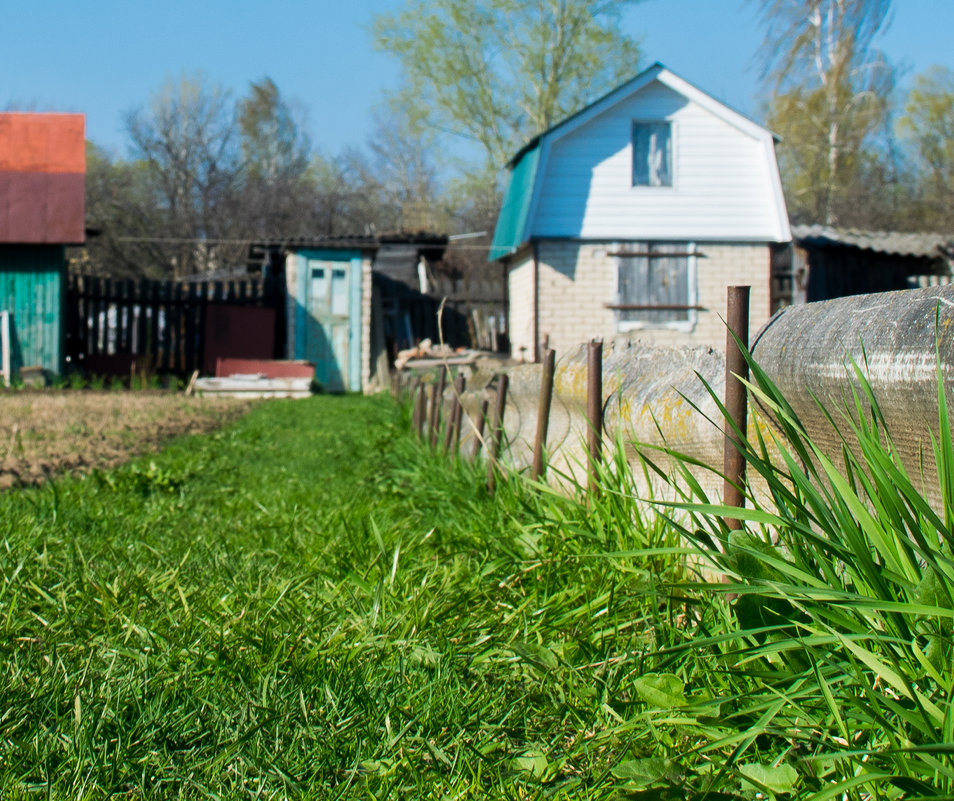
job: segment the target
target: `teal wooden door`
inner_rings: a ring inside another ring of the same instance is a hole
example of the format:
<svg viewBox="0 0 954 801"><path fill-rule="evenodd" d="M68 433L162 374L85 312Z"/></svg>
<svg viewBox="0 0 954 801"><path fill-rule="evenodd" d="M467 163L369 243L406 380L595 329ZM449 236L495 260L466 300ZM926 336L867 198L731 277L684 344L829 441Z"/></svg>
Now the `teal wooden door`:
<svg viewBox="0 0 954 801"><path fill-rule="evenodd" d="M351 272L354 266L348 261L334 261L308 258L306 262L306 276L308 291L307 310L308 308L305 358L316 363L316 378L328 391L339 392L350 388L352 382L349 370L351 362L350 322Z"/></svg>

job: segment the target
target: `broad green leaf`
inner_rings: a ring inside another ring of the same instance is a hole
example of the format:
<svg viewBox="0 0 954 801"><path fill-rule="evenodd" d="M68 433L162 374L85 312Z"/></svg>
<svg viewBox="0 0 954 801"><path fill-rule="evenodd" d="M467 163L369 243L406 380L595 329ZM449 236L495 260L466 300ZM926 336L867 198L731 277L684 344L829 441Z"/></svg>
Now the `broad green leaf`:
<svg viewBox="0 0 954 801"><path fill-rule="evenodd" d="M661 708L669 708L686 705L687 699L684 691L685 685L682 679L673 674L664 674L648 673L634 680L634 689L641 699L651 706Z"/></svg>
<svg viewBox="0 0 954 801"><path fill-rule="evenodd" d="M766 789L773 793L790 793L794 791L794 787L798 777L798 773L791 765L785 764L777 766L768 766L755 763L740 765L740 771L744 777L760 788Z"/></svg>
<svg viewBox="0 0 954 801"><path fill-rule="evenodd" d="M512 649L524 660L543 670L551 670L555 669L560 665L557 657L552 650L544 646L533 643L515 643Z"/></svg>
<svg viewBox="0 0 954 801"><path fill-rule="evenodd" d="M536 778L542 778L546 773L549 766L549 761L544 753L537 751L529 751L522 756L514 758L511 763L513 768L519 771L529 773Z"/></svg>
<svg viewBox="0 0 954 801"><path fill-rule="evenodd" d="M611 771L614 777L627 781L638 787L646 787L659 782L672 782L682 777L682 772L671 759L659 757L651 757L642 759L630 760L619 764Z"/></svg>

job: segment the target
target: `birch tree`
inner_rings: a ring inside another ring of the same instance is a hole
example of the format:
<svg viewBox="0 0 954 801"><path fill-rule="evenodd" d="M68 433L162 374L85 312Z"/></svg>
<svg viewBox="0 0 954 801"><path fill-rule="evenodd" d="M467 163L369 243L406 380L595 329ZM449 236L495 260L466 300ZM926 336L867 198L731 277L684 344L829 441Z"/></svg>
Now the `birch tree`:
<svg viewBox="0 0 954 801"><path fill-rule="evenodd" d="M771 87L768 122L783 138L778 155L792 215L810 221L836 225L853 202L851 195L870 155L864 150L878 130L883 130L889 96L893 83L893 70L874 45L878 35L889 22L890 0L758 0L766 27L763 62L767 81Z"/></svg>

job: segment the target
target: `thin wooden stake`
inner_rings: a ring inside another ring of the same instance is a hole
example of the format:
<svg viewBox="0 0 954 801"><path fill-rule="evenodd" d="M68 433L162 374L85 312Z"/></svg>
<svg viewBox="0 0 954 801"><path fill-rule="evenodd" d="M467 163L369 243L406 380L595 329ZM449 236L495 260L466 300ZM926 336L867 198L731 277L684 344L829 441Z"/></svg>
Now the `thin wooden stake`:
<svg viewBox="0 0 954 801"><path fill-rule="evenodd" d="M460 434L462 407L461 403L466 384L466 380L463 373L458 373L454 383L453 397L451 403L451 408L445 437L444 448L445 453L450 453L452 448L456 452Z"/></svg>
<svg viewBox="0 0 954 801"><path fill-rule="evenodd" d="M486 398L481 401L478 419L475 425L475 442L472 453L472 461L476 461L481 451L484 438L484 433L489 407L489 402Z"/></svg>
<svg viewBox="0 0 954 801"><path fill-rule="evenodd" d="M413 425L416 433L419 439L423 439L423 430L426 413L426 404L427 404L425 387L422 381L418 379L415 396L414 415Z"/></svg>
<svg viewBox="0 0 954 801"><path fill-rule="evenodd" d="M748 348L749 310L750 286L730 286L727 295L727 334L725 380L725 405L726 409L724 451L724 505L744 509L745 500L742 488L745 482L746 462L741 448L746 436L748 402L745 384L749 376L748 364L744 355ZM724 522L730 530L742 529L742 522L738 519L726 517Z"/></svg>
<svg viewBox="0 0 954 801"><path fill-rule="evenodd" d="M491 436L488 464L487 486L488 492L494 493L496 483L496 475L503 437L503 423L509 379L508 374L498 374L498 386L490 436Z"/></svg>
<svg viewBox="0 0 954 801"><path fill-rule="evenodd" d="M602 341L594 340L588 343L587 354L587 416L588 428L587 437L589 489L593 493L597 492L599 468L602 457L602 407L603 403L602 394Z"/></svg>
<svg viewBox="0 0 954 801"><path fill-rule="evenodd" d="M552 399L555 369L555 350L547 348L544 354L538 410L536 434L534 444L533 459L531 471L531 480L537 480L545 474L546 466L543 459L547 436Z"/></svg>
<svg viewBox="0 0 954 801"><path fill-rule="evenodd" d="M443 397L446 385L447 373L447 366L443 365L440 370L439 379L434 386L432 397L429 433L430 443L432 447L436 447L438 440L438 435L441 419L441 409L443 402Z"/></svg>

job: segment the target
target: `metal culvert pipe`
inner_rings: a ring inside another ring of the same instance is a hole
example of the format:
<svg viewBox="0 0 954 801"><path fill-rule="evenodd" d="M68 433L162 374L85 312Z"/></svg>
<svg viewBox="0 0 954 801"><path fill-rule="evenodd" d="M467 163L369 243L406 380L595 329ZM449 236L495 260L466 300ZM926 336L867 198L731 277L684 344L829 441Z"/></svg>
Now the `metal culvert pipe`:
<svg viewBox="0 0 954 801"><path fill-rule="evenodd" d="M853 365L857 365L870 384L893 441L914 484L921 484L925 496L934 503L940 499L931 446L931 434L938 436L938 364L949 399L954 388L954 285L921 289L844 297L829 301L791 306L774 315L755 337L751 349L754 358L788 400L811 437L830 456L841 452L842 438L819 408L819 402L839 421L843 413L854 408L851 386L856 386Z"/></svg>

